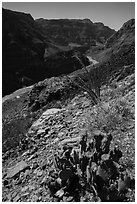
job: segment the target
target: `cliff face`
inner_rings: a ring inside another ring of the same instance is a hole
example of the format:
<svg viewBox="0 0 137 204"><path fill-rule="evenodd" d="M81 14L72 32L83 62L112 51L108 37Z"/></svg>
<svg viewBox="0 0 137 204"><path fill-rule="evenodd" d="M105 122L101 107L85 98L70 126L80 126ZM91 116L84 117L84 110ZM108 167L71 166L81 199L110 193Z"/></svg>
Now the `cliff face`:
<svg viewBox="0 0 137 204"><path fill-rule="evenodd" d="M108 39L106 42L106 48L109 48L113 46L114 45L120 43L118 44L127 43L125 44L129 43L131 44L133 43L135 39L134 40L135 36L135 19L130 19L130 20L123 24L123 25L119 31L114 34L109 38Z"/></svg>
<svg viewBox="0 0 137 204"><path fill-rule="evenodd" d="M115 31L106 26L102 23L93 23L91 20L87 19L79 20L81 19L70 19L48 20L40 18L35 21L42 27L44 33L48 36L49 36L56 42L63 45L70 45L68 44L72 42L75 43L82 45L87 43L93 45L95 45L97 41L98 42L104 43L108 37L109 37L116 32Z"/></svg>
<svg viewBox="0 0 137 204"><path fill-rule="evenodd" d="M3 95L8 94L22 87L34 84L35 83L48 77L57 76L60 74L66 74L72 72L74 69L74 64L76 69L80 68L80 65L76 63L75 59L71 57L73 53L67 52L70 50L65 47L57 46L51 39L47 37L39 27L30 14L22 13L4 9L2 11L2 52L3 70L2 74L3 82Z"/></svg>
<svg viewBox="0 0 137 204"><path fill-rule="evenodd" d="M135 19L131 19L125 23L124 24L118 32L117 32L107 40L105 48L107 52L110 51L111 55L111 60L115 62L113 65L117 64L116 63L116 62L122 65L128 65L132 63L133 65L135 62Z"/></svg>
<svg viewBox="0 0 137 204"><path fill-rule="evenodd" d="M110 70L112 71L126 65L135 64L135 19L132 19L123 24L123 26L118 31L109 38L107 40L104 46L97 46L93 48L90 49L90 53L92 57L96 60L100 62L99 67L100 65L100 70L101 68L104 74L105 70Z"/></svg>
<svg viewBox="0 0 137 204"><path fill-rule="evenodd" d="M10 92L16 88L16 89L22 86L22 85L26 85L30 83L30 80L32 83L32 77L36 71L37 74L37 70L37 66L42 67L42 60L45 48L46 46L47 48L47 42L46 44L47 39L40 33L35 22L31 16L30 14L21 13L3 9L2 12L2 39L3 45L2 43L3 61L3 94ZM9 84L10 82L10 86L9 88Z"/></svg>

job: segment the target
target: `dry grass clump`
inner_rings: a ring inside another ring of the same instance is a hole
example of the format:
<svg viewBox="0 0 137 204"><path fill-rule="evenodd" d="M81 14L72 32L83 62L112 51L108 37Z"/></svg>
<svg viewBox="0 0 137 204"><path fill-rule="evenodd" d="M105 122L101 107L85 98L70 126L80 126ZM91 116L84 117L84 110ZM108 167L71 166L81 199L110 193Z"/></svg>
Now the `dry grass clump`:
<svg viewBox="0 0 137 204"><path fill-rule="evenodd" d="M110 101L111 102L102 102L92 108L91 113L91 118L89 115L87 121L89 125L90 129L101 129L105 126L106 126L108 131L113 131L120 128L122 126L120 125L125 125L129 120L134 118L133 112L129 106L128 102L122 98L118 98L118 99Z"/></svg>

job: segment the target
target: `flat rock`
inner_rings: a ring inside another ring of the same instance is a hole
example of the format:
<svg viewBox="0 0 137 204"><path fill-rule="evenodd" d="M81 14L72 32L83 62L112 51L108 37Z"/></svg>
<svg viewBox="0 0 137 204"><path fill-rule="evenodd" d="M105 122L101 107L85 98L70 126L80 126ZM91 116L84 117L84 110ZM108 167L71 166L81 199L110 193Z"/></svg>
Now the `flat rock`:
<svg viewBox="0 0 137 204"><path fill-rule="evenodd" d="M64 191L65 190L61 189L57 191L55 195L59 198L60 198L64 195Z"/></svg>
<svg viewBox="0 0 137 204"><path fill-rule="evenodd" d="M38 157L38 155L39 154L35 153L34 154L30 156L27 160L28 161L32 160L33 159Z"/></svg>
<svg viewBox="0 0 137 204"><path fill-rule="evenodd" d="M6 178L13 178L14 177L19 173L25 170L26 169L30 168L29 167L26 162L24 162L23 160L21 161L20 162L16 164L17 165L12 167L8 169L7 170L7 174Z"/></svg>
<svg viewBox="0 0 137 204"><path fill-rule="evenodd" d="M44 134L45 132L45 130L43 129L39 129L37 132L38 135Z"/></svg>
<svg viewBox="0 0 137 204"><path fill-rule="evenodd" d="M61 109L53 108L51 109L49 109L45 111L42 115L42 116L51 115L55 114L61 111Z"/></svg>
<svg viewBox="0 0 137 204"><path fill-rule="evenodd" d="M42 200L42 196L39 196L38 200L41 201Z"/></svg>
<svg viewBox="0 0 137 204"><path fill-rule="evenodd" d="M23 156L21 157L26 156L30 153L30 150L25 151L22 155Z"/></svg>
<svg viewBox="0 0 137 204"><path fill-rule="evenodd" d="M31 193L27 192L23 194L22 193L21 197L25 197L29 195Z"/></svg>
<svg viewBox="0 0 137 204"><path fill-rule="evenodd" d="M44 112L40 117L40 118L33 123L29 131L31 134L31 131L35 130L39 127L42 126L42 125L49 115L50 116L51 116L61 111L61 109L51 108L53 109L49 109Z"/></svg>
<svg viewBox="0 0 137 204"><path fill-rule="evenodd" d="M29 187L27 186L24 187L20 190L23 192L27 191Z"/></svg>
<svg viewBox="0 0 137 204"><path fill-rule="evenodd" d="M57 139L54 139L53 143L55 143L59 141L59 138L55 138Z"/></svg>
<svg viewBox="0 0 137 204"><path fill-rule="evenodd" d="M65 139L61 141L61 145L67 144L70 143L74 143L79 142L81 138L80 137L79 135L78 137Z"/></svg>

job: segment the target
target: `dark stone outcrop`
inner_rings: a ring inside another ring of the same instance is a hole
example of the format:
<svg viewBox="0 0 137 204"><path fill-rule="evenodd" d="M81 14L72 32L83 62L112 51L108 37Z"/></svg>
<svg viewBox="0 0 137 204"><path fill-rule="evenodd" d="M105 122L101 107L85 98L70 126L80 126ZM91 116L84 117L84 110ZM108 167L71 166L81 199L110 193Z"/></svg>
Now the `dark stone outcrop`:
<svg viewBox="0 0 137 204"><path fill-rule="evenodd" d="M109 38L107 39L105 47L108 48L112 47L112 46L121 42L126 43L132 43L133 40L134 42L135 32L135 19L130 19L130 20L123 24L123 26L115 33Z"/></svg>
<svg viewBox="0 0 137 204"><path fill-rule="evenodd" d="M3 52L2 59L2 63L3 69L2 74L3 82L3 96L8 94L22 87L31 85L37 82L53 76L58 76L61 74L66 74L70 73L76 69L82 68L81 66L73 56L74 53L68 48L63 48L57 45L51 40L47 37L39 27L30 14L27 14L4 9L2 11L2 54ZM87 58L81 55L81 59L85 64L89 64Z"/></svg>
<svg viewBox="0 0 137 204"><path fill-rule="evenodd" d="M36 76L40 79L39 74L43 67L42 60L45 48L47 45L48 40L41 34L34 20L30 14L22 13L4 9L2 11L2 50L3 54L2 59L3 57L3 73L2 71L3 77L3 95L10 93L14 90L27 85L34 83ZM39 71L38 69L39 66Z"/></svg>

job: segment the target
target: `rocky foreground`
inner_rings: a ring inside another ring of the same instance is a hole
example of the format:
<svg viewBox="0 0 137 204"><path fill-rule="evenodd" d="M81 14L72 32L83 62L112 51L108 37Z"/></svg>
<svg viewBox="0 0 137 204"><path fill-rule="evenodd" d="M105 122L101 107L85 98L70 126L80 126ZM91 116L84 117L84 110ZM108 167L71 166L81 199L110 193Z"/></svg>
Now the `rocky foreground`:
<svg viewBox="0 0 137 204"><path fill-rule="evenodd" d="M101 103L93 107L87 94L82 92L77 94L71 98L70 102L63 105L45 110L41 114L39 118L35 120L24 137L17 146L15 150L6 151L3 155L2 160L2 202L40 202L61 201L65 202L70 201L75 201L73 196L67 194L62 196L60 200L58 200L59 195L53 196L49 187L49 182L52 176L58 170L54 161L54 156L57 152L59 155L65 143L73 148L79 147L79 142L81 139L81 131L86 130L88 134L88 140L93 138L93 132L97 130L101 131L105 134L112 134L112 141L110 146L110 150L113 150L117 145L122 153L122 156L119 161L119 163L133 182L135 178L135 131L135 115L134 111L135 83L135 77L134 73L130 73L127 75L119 75L113 80L109 86L105 85L101 87ZM80 194L79 202L90 201L103 201L97 193L95 200L93 193L89 192L91 191L83 185L84 193ZM131 188L127 187L125 195L127 201L135 201L135 195L134 184Z"/></svg>

